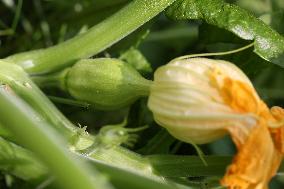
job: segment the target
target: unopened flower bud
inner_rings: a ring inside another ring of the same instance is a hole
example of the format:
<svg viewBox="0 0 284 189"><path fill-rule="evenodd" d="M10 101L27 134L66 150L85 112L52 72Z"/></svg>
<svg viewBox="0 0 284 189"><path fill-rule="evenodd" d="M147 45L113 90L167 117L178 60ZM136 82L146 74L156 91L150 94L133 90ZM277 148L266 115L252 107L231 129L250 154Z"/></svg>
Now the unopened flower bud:
<svg viewBox="0 0 284 189"><path fill-rule="evenodd" d="M150 82L142 77L135 69L121 61L117 59L107 58L101 58L97 59L90 59L82 60L77 63L68 71L66 81L66 87L69 93L75 98L79 100L85 101L95 105L98 109L115 109L130 105L132 103L140 97L143 96L147 96L149 91Z"/></svg>
<svg viewBox="0 0 284 189"><path fill-rule="evenodd" d="M67 92L74 98L80 101L89 103L96 108L102 110L111 110L121 108L129 105L139 98L148 95L151 83L152 82L142 77L133 67L118 59L112 58L99 58L95 59L84 59L77 62L71 67L64 70L63 71L48 75L41 75L33 77L33 79L40 87L53 86L58 87Z"/></svg>
<svg viewBox="0 0 284 189"><path fill-rule="evenodd" d="M173 61L166 65L161 67L155 72L153 85L151 86L151 90L148 105L153 114L155 119L159 124L167 129L172 135L181 140L186 142L200 144L210 142L223 136L227 133L228 127L234 125L238 127L245 124L248 128L256 124L256 118L253 112L258 103L259 99L251 83L241 70L234 65L228 62L220 60L214 60L203 58L193 58ZM238 91L239 87L246 89ZM234 95L230 94L233 90ZM253 102L249 101L254 98ZM248 96L252 98L245 98Z"/></svg>

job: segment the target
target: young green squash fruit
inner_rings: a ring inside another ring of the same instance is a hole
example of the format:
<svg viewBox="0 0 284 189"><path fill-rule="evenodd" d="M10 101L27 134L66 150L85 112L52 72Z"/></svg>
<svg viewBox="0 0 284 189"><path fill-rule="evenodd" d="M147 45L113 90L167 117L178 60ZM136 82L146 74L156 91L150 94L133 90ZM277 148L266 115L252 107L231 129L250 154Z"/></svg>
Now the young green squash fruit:
<svg viewBox="0 0 284 189"><path fill-rule="evenodd" d="M74 98L78 100L87 102L93 105L96 109L105 110L111 110L121 108L129 105L139 98L148 95L151 81L145 79L131 66L118 59L110 58L99 58L95 59L84 59L79 61L73 66L64 70L60 73L56 75L52 75L48 76L50 80L44 80L52 85L56 85L69 93ZM57 81L53 82L55 78Z"/></svg>

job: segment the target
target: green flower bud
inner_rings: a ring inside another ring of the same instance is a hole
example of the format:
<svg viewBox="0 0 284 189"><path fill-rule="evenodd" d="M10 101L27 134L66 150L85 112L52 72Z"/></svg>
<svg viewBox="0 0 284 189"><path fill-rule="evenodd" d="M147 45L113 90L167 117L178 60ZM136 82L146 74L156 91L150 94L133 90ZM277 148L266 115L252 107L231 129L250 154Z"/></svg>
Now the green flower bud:
<svg viewBox="0 0 284 189"><path fill-rule="evenodd" d="M71 96L79 100L88 102L92 104L97 108L105 110L106 109L115 109L130 105L132 103L140 97L148 95L149 91L149 87L151 82L143 78L135 69L121 61L117 59L105 58L100 58L98 59L90 59L82 60L76 63L68 72L66 76L65 87Z"/></svg>
<svg viewBox="0 0 284 189"><path fill-rule="evenodd" d="M68 92L71 96L77 100L87 102L94 106L95 108L103 110L111 110L121 108L129 105L142 96L147 96L149 92L151 81L145 79L131 66L118 59L108 58L100 58L96 59L86 59L78 61L75 65L60 72L54 74L37 76L32 79L41 87L52 86L58 87Z"/></svg>

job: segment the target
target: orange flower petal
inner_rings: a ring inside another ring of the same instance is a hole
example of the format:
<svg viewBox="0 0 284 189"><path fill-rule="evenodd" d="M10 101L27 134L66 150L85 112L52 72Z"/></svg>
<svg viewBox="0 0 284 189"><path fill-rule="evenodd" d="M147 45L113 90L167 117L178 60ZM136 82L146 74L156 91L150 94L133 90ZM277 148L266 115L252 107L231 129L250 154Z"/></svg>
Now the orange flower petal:
<svg viewBox="0 0 284 189"><path fill-rule="evenodd" d="M219 87L220 92L225 102L234 110L239 113L253 113L258 117L259 121L253 128L245 127L242 124L240 127L232 126L227 128L238 149L238 153L235 157L232 164L228 168L227 172L221 182L222 185L226 186L230 189L261 189L268 188L269 181L275 174L281 162L284 150L284 127L280 127L284 117L284 110L278 107L269 110L265 103L258 97L254 89L245 83L226 77L221 87ZM269 128L268 125L269 121L275 125L280 125L278 128Z"/></svg>
<svg viewBox="0 0 284 189"><path fill-rule="evenodd" d="M267 127L264 120L252 130L245 143L238 148L238 153L235 157L232 164L228 168L227 172L225 176L221 181L222 185L226 186L230 189L261 189L268 188L268 184L270 180L275 174L280 164L282 159L282 155L275 147L268 128ZM231 133L232 137L238 137L235 133Z"/></svg>
<svg viewBox="0 0 284 189"><path fill-rule="evenodd" d="M274 125L273 123L272 125L277 127L275 128L270 128L270 131L272 136L274 140L275 145L279 152L280 151L283 155L284 153L284 109L280 107L272 107L271 109L271 113L275 119ZM268 123L271 124L271 122Z"/></svg>

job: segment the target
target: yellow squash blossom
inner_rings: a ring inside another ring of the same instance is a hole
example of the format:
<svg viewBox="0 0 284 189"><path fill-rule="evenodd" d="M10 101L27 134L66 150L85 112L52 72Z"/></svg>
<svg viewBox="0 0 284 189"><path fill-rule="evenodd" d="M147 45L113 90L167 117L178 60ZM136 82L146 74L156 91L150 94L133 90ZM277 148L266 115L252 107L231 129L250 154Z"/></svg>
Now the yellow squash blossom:
<svg viewBox="0 0 284 189"><path fill-rule="evenodd" d="M166 128L172 135L181 140L186 142L200 144L211 142L229 133L237 147L238 152L228 170L221 183L231 189L264 189L268 187L269 180L276 172L281 162L284 151L283 141L284 137L284 110L279 107L275 107L270 110L266 105L259 97L250 81L242 71L233 64L220 60L214 60L203 58L186 59L173 61L166 65L161 67L155 72L153 85L152 85L148 103L149 108L153 112L155 120L162 126Z"/></svg>

